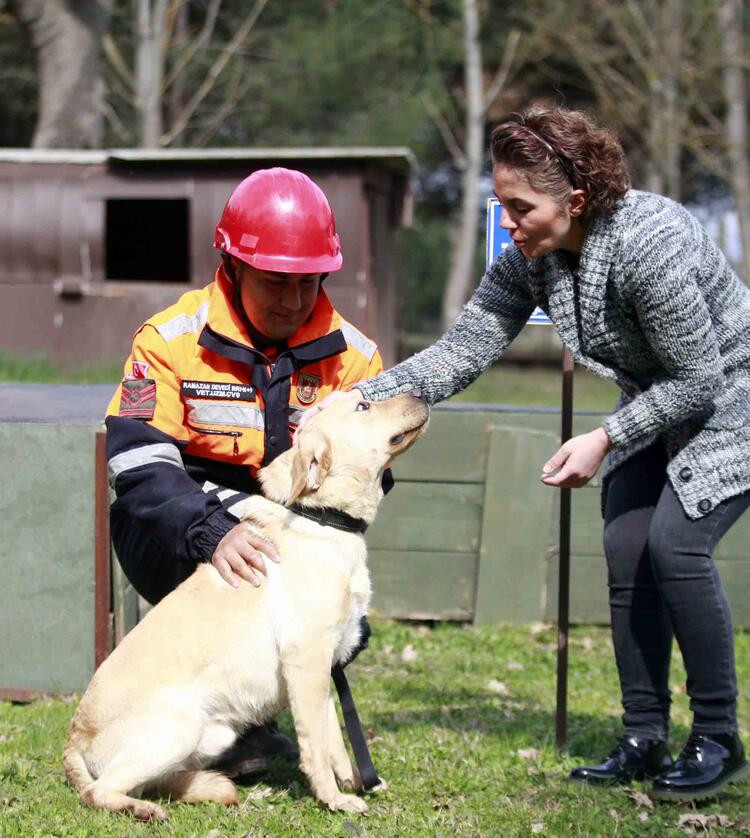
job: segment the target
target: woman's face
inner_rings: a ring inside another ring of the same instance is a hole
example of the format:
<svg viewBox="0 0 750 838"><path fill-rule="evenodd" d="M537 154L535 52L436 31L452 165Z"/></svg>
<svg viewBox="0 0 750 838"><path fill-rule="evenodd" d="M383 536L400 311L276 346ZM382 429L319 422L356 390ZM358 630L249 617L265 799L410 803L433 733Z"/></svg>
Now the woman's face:
<svg viewBox="0 0 750 838"><path fill-rule="evenodd" d="M513 169L502 164L495 164L493 171L494 192L502 205L501 227L508 230L515 244L527 258L538 258L555 250L562 249L578 252L582 249L585 230L578 219L585 205L583 190L574 190L569 198L562 203L546 192L538 191L529 185L528 181Z"/></svg>

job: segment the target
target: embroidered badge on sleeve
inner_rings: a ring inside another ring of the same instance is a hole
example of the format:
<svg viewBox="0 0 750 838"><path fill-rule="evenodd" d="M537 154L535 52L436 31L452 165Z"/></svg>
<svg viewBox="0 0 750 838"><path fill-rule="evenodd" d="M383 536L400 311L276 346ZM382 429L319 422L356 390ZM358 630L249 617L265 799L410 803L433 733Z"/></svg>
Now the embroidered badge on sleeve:
<svg viewBox="0 0 750 838"><path fill-rule="evenodd" d="M156 385L154 379L133 379L122 381L121 397L119 415L124 417L151 420L154 415L156 403Z"/></svg>

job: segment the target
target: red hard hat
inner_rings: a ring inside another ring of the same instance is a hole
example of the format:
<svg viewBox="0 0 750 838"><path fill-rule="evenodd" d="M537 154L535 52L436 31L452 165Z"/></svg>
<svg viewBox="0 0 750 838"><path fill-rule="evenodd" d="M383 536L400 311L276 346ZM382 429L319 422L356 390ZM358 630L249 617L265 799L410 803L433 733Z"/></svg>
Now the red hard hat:
<svg viewBox="0 0 750 838"><path fill-rule="evenodd" d="M320 188L304 173L283 168L272 168L254 172L237 186L229 198L215 232L214 247L235 257L261 270L295 273L325 273L339 270L342 265L342 256L333 213L326 197Z"/></svg>

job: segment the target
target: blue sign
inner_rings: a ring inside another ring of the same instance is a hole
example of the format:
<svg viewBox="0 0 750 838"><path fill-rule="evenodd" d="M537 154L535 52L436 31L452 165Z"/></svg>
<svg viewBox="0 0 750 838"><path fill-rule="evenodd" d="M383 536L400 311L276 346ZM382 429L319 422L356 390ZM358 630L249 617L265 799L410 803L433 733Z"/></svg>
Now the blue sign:
<svg viewBox="0 0 750 838"><path fill-rule="evenodd" d="M496 197L489 197L487 207L486 267L489 267L494 260L513 242L508 230L503 229L500 225L502 206ZM527 323L537 325L551 325L551 321L538 306L531 315Z"/></svg>

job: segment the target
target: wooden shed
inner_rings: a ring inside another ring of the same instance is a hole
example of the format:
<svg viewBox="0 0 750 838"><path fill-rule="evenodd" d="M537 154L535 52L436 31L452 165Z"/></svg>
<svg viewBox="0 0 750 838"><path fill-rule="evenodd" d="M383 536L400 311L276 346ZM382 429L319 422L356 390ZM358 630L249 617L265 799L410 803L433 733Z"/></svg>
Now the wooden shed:
<svg viewBox="0 0 750 838"><path fill-rule="evenodd" d="M219 259L212 247L214 226L234 185L255 170L280 165L304 171L324 189L334 209L344 255L343 269L325 281L334 304L346 318L379 343L387 366L395 361L396 266L392 248L391 232L410 223L412 155L407 148L317 148L309 149L249 149L58 151L0 150L0 350L16 354L43 353L64 365L125 359L134 330L152 314L175 301L184 290L205 285L212 279Z"/></svg>

